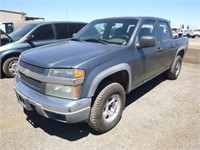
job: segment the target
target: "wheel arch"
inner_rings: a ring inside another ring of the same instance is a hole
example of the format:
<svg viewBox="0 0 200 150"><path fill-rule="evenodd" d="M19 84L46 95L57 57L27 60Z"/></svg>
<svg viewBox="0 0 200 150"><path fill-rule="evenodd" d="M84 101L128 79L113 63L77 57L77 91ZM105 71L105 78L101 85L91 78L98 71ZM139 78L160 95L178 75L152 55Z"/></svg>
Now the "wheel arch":
<svg viewBox="0 0 200 150"><path fill-rule="evenodd" d="M185 56L186 48L187 50L186 46L181 46L183 47L180 47L177 51L175 56L174 59L179 55L183 58Z"/></svg>
<svg viewBox="0 0 200 150"><path fill-rule="evenodd" d="M87 97L93 97L99 86L105 81L111 81L116 82L122 85L125 91L129 92L130 91L131 81L131 69L129 65L125 63L121 64L119 64L111 67L99 73L93 80L89 89Z"/></svg>
<svg viewBox="0 0 200 150"><path fill-rule="evenodd" d="M4 65L2 64L6 61L5 60L11 57L16 57L17 56L18 58L21 53L21 51L7 51L1 55L1 65ZM2 67L2 66L1 66L1 67Z"/></svg>

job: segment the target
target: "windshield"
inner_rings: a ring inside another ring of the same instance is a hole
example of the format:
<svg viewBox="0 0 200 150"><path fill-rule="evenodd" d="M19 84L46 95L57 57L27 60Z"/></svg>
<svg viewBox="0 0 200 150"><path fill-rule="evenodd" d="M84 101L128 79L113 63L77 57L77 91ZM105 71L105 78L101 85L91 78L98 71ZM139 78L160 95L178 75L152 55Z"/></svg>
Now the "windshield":
<svg viewBox="0 0 200 150"><path fill-rule="evenodd" d="M26 25L25 25L11 33L9 35L12 39L13 41L17 41L21 39L23 37L31 30L36 26L38 25L36 24L28 24Z"/></svg>
<svg viewBox="0 0 200 150"><path fill-rule="evenodd" d="M102 20L94 21L89 24L79 32L77 34L73 39L75 39L81 41L95 42L111 44L126 45L128 42L132 34L137 23L137 20L133 19L108 19L106 20Z"/></svg>

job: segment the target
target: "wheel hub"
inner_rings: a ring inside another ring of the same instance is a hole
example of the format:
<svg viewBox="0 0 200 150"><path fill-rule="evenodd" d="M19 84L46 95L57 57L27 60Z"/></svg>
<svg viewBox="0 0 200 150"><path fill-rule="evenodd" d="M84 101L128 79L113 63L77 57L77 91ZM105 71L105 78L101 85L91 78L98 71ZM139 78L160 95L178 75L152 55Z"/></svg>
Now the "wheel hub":
<svg viewBox="0 0 200 150"><path fill-rule="evenodd" d="M9 70L12 74L16 75L17 73L17 60L10 62L9 66Z"/></svg>
<svg viewBox="0 0 200 150"><path fill-rule="evenodd" d="M181 66L180 62L181 61L177 62L175 69L175 72L176 76L179 74Z"/></svg>
<svg viewBox="0 0 200 150"><path fill-rule="evenodd" d="M120 99L119 95L115 94L111 96L107 101L104 107L103 112L103 117L104 121L109 122L113 121L116 117L118 115L120 108L121 103L120 105Z"/></svg>

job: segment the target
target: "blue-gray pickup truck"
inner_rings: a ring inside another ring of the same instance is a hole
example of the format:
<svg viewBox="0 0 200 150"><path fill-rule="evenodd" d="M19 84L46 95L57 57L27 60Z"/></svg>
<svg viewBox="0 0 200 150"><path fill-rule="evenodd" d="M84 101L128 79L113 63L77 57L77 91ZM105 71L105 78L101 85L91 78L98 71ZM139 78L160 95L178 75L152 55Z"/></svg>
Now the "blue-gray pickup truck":
<svg viewBox="0 0 200 150"><path fill-rule="evenodd" d="M129 92L160 74L164 73L169 79L175 80L179 75L181 68L182 60L188 48L188 38L184 37L178 39L174 39L168 21L164 19L151 17L122 17L118 18L111 18L96 20L91 22L78 32L71 40L61 44L60 43L36 48L23 52L20 57L18 63L18 72L14 82L15 89L18 101L27 111L35 111L42 116L63 122L70 123L74 123L87 121L90 126L99 132L105 132L113 128L119 121L125 106L126 96Z"/></svg>

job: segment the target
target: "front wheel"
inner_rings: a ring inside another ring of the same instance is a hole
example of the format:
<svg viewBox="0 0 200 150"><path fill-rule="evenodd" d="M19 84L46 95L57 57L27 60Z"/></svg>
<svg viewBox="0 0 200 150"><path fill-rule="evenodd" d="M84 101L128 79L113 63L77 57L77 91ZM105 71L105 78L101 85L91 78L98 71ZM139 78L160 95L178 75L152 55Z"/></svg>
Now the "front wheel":
<svg viewBox="0 0 200 150"><path fill-rule="evenodd" d="M97 96L91 109L90 117L88 123L92 128L102 133L107 131L111 129L118 123L121 118L125 105L125 95L124 88L118 83L111 83L104 87Z"/></svg>
<svg viewBox="0 0 200 150"><path fill-rule="evenodd" d="M18 57L11 57L7 59L3 64L3 71L6 76L10 78L12 77L16 77L15 76L17 73L17 65Z"/></svg>
<svg viewBox="0 0 200 150"><path fill-rule="evenodd" d="M167 77L170 79L174 80L177 79L180 73L182 64L182 58L179 54L175 59L174 63L171 68L167 73Z"/></svg>

